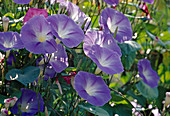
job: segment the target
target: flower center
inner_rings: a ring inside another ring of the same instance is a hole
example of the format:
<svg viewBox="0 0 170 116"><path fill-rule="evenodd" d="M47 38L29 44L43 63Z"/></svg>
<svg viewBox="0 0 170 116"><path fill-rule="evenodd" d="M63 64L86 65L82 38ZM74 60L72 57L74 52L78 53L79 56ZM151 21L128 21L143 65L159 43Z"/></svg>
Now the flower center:
<svg viewBox="0 0 170 116"><path fill-rule="evenodd" d="M47 39L46 38L45 36L41 36L37 39L41 42L43 42Z"/></svg>

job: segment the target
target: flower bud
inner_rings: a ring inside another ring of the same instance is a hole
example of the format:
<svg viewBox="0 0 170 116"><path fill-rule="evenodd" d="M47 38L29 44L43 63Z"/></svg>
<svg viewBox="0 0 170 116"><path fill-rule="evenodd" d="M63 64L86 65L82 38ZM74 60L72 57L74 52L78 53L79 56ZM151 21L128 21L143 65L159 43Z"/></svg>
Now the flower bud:
<svg viewBox="0 0 170 116"><path fill-rule="evenodd" d="M1 109L1 114L0 115L3 116L9 116L8 112L9 111L4 108Z"/></svg>
<svg viewBox="0 0 170 116"><path fill-rule="evenodd" d="M165 105L166 108L170 103L170 92L166 92Z"/></svg>
<svg viewBox="0 0 170 116"><path fill-rule="evenodd" d="M9 22L9 18L5 16L3 18L3 27L5 33L8 29Z"/></svg>
<svg viewBox="0 0 170 116"><path fill-rule="evenodd" d="M6 99L4 100L5 106L6 108L14 106L16 102L18 99L17 97L12 97L14 98Z"/></svg>

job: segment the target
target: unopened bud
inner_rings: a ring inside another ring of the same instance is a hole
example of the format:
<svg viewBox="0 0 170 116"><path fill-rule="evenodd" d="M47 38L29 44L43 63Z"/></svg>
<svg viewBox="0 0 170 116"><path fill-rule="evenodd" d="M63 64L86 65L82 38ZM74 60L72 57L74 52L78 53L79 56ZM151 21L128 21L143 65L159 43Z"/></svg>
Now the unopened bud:
<svg viewBox="0 0 170 116"><path fill-rule="evenodd" d="M4 100L5 106L6 108L14 106L16 102L18 99L17 97L12 97L14 98L6 99Z"/></svg>
<svg viewBox="0 0 170 116"><path fill-rule="evenodd" d="M3 116L9 116L8 112L9 111L4 108L1 109L1 114L0 115Z"/></svg>
<svg viewBox="0 0 170 116"><path fill-rule="evenodd" d="M8 29L9 22L9 18L5 16L3 18L3 27L5 33Z"/></svg>
<svg viewBox="0 0 170 116"><path fill-rule="evenodd" d="M170 92L166 92L165 105L166 108L170 103Z"/></svg>

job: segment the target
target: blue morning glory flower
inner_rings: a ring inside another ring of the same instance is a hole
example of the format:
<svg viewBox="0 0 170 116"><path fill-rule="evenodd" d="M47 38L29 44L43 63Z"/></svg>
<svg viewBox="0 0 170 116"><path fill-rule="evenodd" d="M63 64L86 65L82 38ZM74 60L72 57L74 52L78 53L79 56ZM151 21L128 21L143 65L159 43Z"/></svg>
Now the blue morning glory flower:
<svg viewBox="0 0 170 116"><path fill-rule="evenodd" d="M157 76L157 72L152 69L151 65L149 60L145 59L141 59L140 61L139 59L138 66L139 76L143 79L144 83L145 83L151 87L153 88L158 86L158 83L160 79L158 75Z"/></svg>
<svg viewBox="0 0 170 116"><path fill-rule="evenodd" d="M22 114L22 116L32 116L36 113L39 112L37 97L37 93L33 91L28 89L23 88L21 89L22 93L21 97L19 98L14 106L15 107L11 107L13 108L9 110L14 114L17 115L17 111L18 112L20 111ZM38 94L39 99L39 103L40 111L43 112L44 104L43 99L42 99L40 94ZM21 114L19 115L21 116Z"/></svg>
<svg viewBox="0 0 170 116"><path fill-rule="evenodd" d="M75 89L79 96L86 100L91 104L97 106L102 106L106 103L111 99L111 95L110 95L111 93L108 87L105 83L103 79L101 77L97 77L96 75L86 72L82 71L79 71L77 75L75 77Z"/></svg>

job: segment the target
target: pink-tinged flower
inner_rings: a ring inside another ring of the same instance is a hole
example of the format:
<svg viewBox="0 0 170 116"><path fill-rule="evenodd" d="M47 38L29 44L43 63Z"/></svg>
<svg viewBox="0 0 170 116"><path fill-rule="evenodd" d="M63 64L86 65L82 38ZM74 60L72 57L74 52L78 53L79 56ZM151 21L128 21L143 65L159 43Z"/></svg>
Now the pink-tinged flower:
<svg viewBox="0 0 170 116"><path fill-rule="evenodd" d="M85 36L83 47L83 49L86 55L88 56L89 52L91 49L93 45L99 45L101 47L109 49L115 52L117 52L117 54L121 56L121 49L119 47L111 34L108 34L101 31L88 31Z"/></svg>
<svg viewBox="0 0 170 116"><path fill-rule="evenodd" d="M19 112L22 112L22 116L32 116L36 113L40 111L39 110L42 112L43 112L44 104L43 99L42 99L40 94L38 92L38 97L39 101L38 103L37 97L37 93L33 91L28 89L23 88L21 89L22 93L21 97L17 100L16 104L10 109L11 113L15 114L13 115L18 115ZM39 107L38 105L39 102Z"/></svg>
<svg viewBox="0 0 170 116"><path fill-rule="evenodd" d="M24 44L25 48L29 51L36 54L45 53L50 53L50 54L56 51L56 48L57 44L55 40L51 31L51 27L47 20L46 20L44 16L40 15L39 15L30 19L21 29L21 39Z"/></svg>
<svg viewBox="0 0 170 116"><path fill-rule="evenodd" d="M120 12L114 9L110 8L107 7L107 8L103 10L100 16L99 21L100 25L103 29L104 32L108 33L112 32L110 33L115 33L117 29L117 32L115 38L118 42L123 43L125 41L131 40L132 38L132 31L131 24L128 18L124 16L125 15Z"/></svg>
<svg viewBox="0 0 170 116"><path fill-rule="evenodd" d="M145 3L141 3L140 2L139 7L145 14L146 12L146 16L148 19L152 19L152 17L150 16L148 8Z"/></svg>
<svg viewBox="0 0 170 116"><path fill-rule="evenodd" d="M63 42L63 44L70 48L76 47L77 46L82 42L84 38L84 34L82 30L72 19L65 15L61 14L57 15L49 16L47 19L50 23L52 27L52 31L55 37L61 41Z"/></svg>
<svg viewBox="0 0 170 116"><path fill-rule="evenodd" d="M105 2L109 4L110 5L118 5L119 4L119 0L102 0Z"/></svg>
<svg viewBox="0 0 170 116"><path fill-rule="evenodd" d="M157 72L152 69L151 65L149 60L145 59L141 59L140 61L139 59L138 66L139 76L143 79L144 83L145 83L151 87L152 88L159 86L158 85L158 83L160 79L158 75L157 76Z"/></svg>
<svg viewBox="0 0 170 116"><path fill-rule="evenodd" d="M12 97L14 98L6 99L4 100L5 106L6 108L14 106L16 102L18 99L17 97Z"/></svg>
<svg viewBox="0 0 170 116"><path fill-rule="evenodd" d="M72 77L73 79L76 74L76 72L71 72L70 71L69 76L62 76L62 78L68 83L66 84L70 84L71 80Z"/></svg>
<svg viewBox="0 0 170 116"><path fill-rule="evenodd" d="M7 109L3 108L2 107L0 116L9 116L8 111Z"/></svg>
<svg viewBox="0 0 170 116"><path fill-rule="evenodd" d="M102 106L106 103L111 99L111 95L110 95L111 93L108 87L105 83L103 79L101 77L97 77L96 75L89 73L81 71L79 71L77 75L75 77L75 89L79 96L86 100L91 104L97 106Z"/></svg>
<svg viewBox="0 0 170 116"><path fill-rule="evenodd" d="M138 1L143 1L149 3L149 4L153 4L154 2L154 0L140 0Z"/></svg>
<svg viewBox="0 0 170 116"><path fill-rule="evenodd" d="M8 31L10 32L0 32L0 49L4 51L7 51L13 49L20 49L24 47L19 34L16 32Z"/></svg>
<svg viewBox="0 0 170 116"><path fill-rule="evenodd" d="M29 4L31 0L13 0L14 3L21 4Z"/></svg>
<svg viewBox="0 0 170 116"><path fill-rule="evenodd" d="M51 56L52 54L50 61L49 62L53 68L57 73L59 73L68 67L68 59L67 54L64 47L60 44L59 43L56 47L56 52L52 53Z"/></svg>
<svg viewBox="0 0 170 116"><path fill-rule="evenodd" d="M112 50L105 48L101 47L98 45L94 45L93 47L92 45L92 49L89 52L88 56L94 61L92 62L95 62L100 69L104 72L111 75L118 73L120 73L124 71L123 68L123 66L121 62L120 55L116 52Z"/></svg>
<svg viewBox="0 0 170 116"><path fill-rule="evenodd" d="M23 23L24 24L26 24L24 23L28 21L35 16L39 15L43 15L46 19L48 16L48 14L46 9L39 9L33 8L29 8L24 18Z"/></svg>

